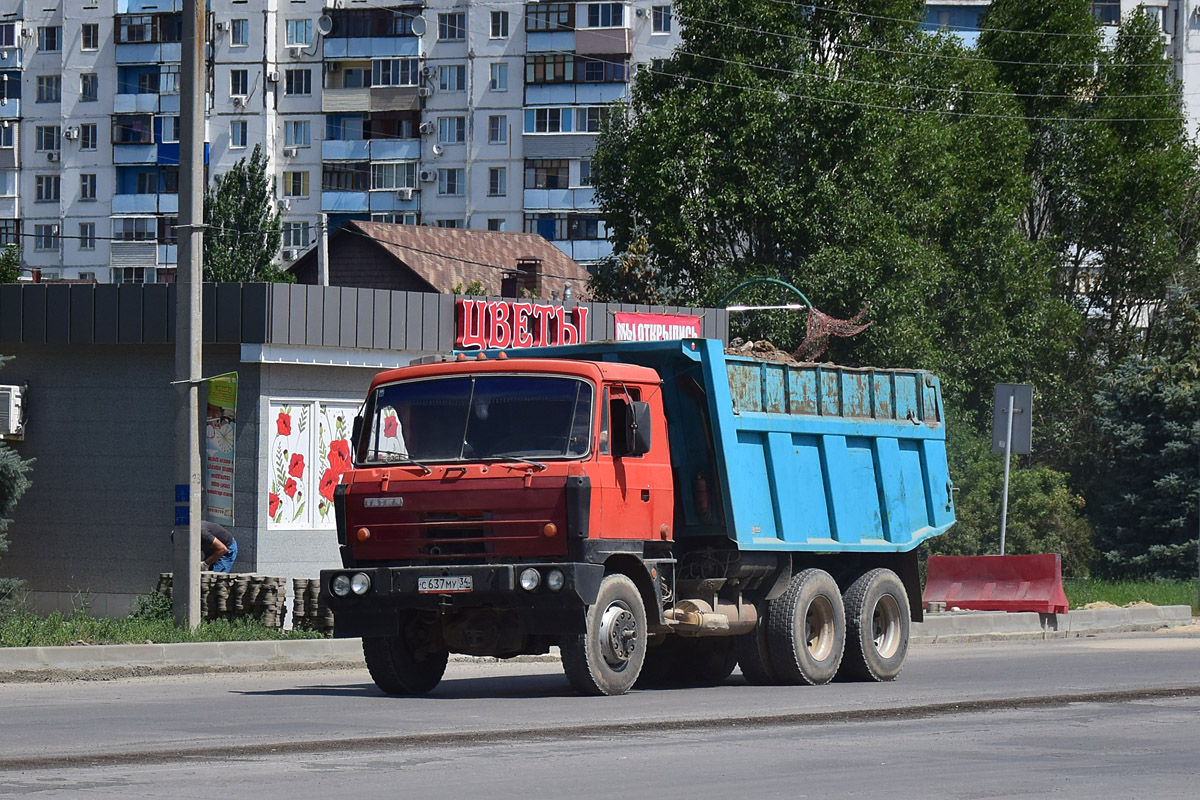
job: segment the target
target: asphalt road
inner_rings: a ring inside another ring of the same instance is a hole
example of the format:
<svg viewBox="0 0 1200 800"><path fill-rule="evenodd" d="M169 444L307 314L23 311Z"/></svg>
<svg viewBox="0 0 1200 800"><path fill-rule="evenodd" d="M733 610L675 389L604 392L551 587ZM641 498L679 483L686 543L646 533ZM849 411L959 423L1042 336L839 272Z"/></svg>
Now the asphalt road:
<svg viewBox="0 0 1200 800"><path fill-rule="evenodd" d="M362 671L271 673L163 677L94 683L0 685L0 796L253 797L261 799L338 795L350 789L368 796L467 797L485 795L715 797L735 792L751 797L887 796L892 797L1192 797L1200 772L1200 640L1197 634L1164 633L1090 639L915 648L899 681L891 684L840 684L805 688L749 687L737 675L715 689L643 691L616 698L575 698L555 663L495 664L454 663L438 690L428 698L385 699Z"/></svg>

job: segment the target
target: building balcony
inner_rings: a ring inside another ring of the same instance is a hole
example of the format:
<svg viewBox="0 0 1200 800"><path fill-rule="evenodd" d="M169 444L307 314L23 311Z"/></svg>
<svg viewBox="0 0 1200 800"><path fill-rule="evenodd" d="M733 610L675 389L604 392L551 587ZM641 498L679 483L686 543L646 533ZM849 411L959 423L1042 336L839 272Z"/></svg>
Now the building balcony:
<svg viewBox="0 0 1200 800"><path fill-rule="evenodd" d="M397 37L324 38L322 53L325 59L370 59L379 58L418 57L420 50L420 39L414 36Z"/></svg>
<svg viewBox="0 0 1200 800"><path fill-rule="evenodd" d="M178 245L172 244L160 244L158 247L158 257L160 266L172 267L177 265L178 261Z"/></svg>
<svg viewBox="0 0 1200 800"><path fill-rule="evenodd" d="M159 95L155 93L119 93L114 96L113 113L133 113L156 114L160 111Z"/></svg>
<svg viewBox="0 0 1200 800"><path fill-rule="evenodd" d="M370 158L377 161L388 160L420 160L421 143L420 139L375 139L370 141Z"/></svg>
<svg viewBox="0 0 1200 800"><path fill-rule="evenodd" d="M112 241L110 248L110 267L155 267L158 263L158 244L153 241Z"/></svg>
<svg viewBox="0 0 1200 800"><path fill-rule="evenodd" d="M18 207L19 205L17 196L0 196L0 218L10 219L14 219L18 217Z"/></svg>
<svg viewBox="0 0 1200 800"><path fill-rule="evenodd" d="M20 117L21 111L21 101L18 99L5 99L0 101L0 119L16 119Z"/></svg>
<svg viewBox="0 0 1200 800"><path fill-rule="evenodd" d="M553 210L560 211L591 210L596 208L594 188L586 187L573 189L525 189L523 200L524 208L528 211L540 211Z"/></svg>
<svg viewBox="0 0 1200 800"><path fill-rule="evenodd" d="M158 209L160 214L177 215L179 212L179 195L175 193L158 194Z"/></svg>
<svg viewBox="0 0 1200 800"><path fill-rule="evenodd" d="M398 190L375 190L370 193L369 210L376 213L397 211L416 212L419 208L419 192L413 191L408 199L403 198Z"/></svg>
<svg viewBox="0 0 1200 800"><path fill-rule="evenodd" d="M416 86L412 87L377 87L362 89L332 89L323 91L321 101L321 112L326 113L352 112L359 111L409 111L419 109L420 105Z"/></svg>
<svg viewBox="0 0 1200 800"><path fill-rule="evenodd" d="M157 164L158 146L152 143L140 144L131 144L113 143L113 164Z"/></svg>
<svg viewBox="0 0 1200 800"><path fill-rule="evenodd" d="M321 211L328 213L364 213L369 212L370 208L369 192L364 191L329 191L321 193Z"/></svg>
<svg viewBox="0 0 1200 800"><path fill-rule="evenodd" d="M527 32L526 37L526 49L528 53L557 51L562 52L574 52L576 48L576 41L577 31L554 31L552 32Z"/></svg>
<svg viewBox="0 0 1200 800"><path fill-rule="evenodd" d="M0 49L0 69L21 69L23 66L23 50L19 47L4 47Z"/></svg>
<svg viewBox="0 0 1200 800"><path fill-rule="evenodd" d="M159 64L167 60L163 56L163 45L156 43L138 43L134 44L122 43L115 46L115 59L117 64ZM180 52L178 44L175 44L175 60L178 61Z"/></svg>
<svg viewBox="0 0 1200 800"><path fill-rule="evenodd" d="M613 251L613 244L606 240L556 240L549 242L577 262L583 263L602 260L612 255Z"/></svg>
<svg viewBox="0 0 1200 800"><path fill-rule="evenodd" d="M123 215L151 215L159 212L159 194L114 194L112 201L112 213Z"/></svg>
<svg viewBox="0 0 1200 800"><path fill-rule="evenodd" d="M321 145L321 156L323 160L336 161L366 161L369 157L369 144L367 140L324 140Z"/></svg>
<svg viewBox="0 0 1200 800"><path fill-rule="evenodd" d="M607 28L605 29L582 29L575 32L576 41L575 52L581 54L631 54L631 40L629 28Z"/></svg>

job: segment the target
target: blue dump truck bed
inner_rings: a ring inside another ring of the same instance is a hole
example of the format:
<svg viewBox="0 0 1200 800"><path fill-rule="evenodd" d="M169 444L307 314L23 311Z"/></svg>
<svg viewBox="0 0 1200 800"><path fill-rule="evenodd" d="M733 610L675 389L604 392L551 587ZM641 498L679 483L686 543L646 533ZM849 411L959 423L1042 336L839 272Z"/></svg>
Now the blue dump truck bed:
<svg viewBox="0 0 1200 800"><path fill-rule="evenodd" d="M849 368L828 364L783 364L727 354L716 339L642 343L605 342L528 350L521 355L625 362L651 367L661 375L678 503L675 537L727 536L741 549L822 552L903 552L948 529L955 519L947 462L940 382L930 373L919 370Z"/></svg>

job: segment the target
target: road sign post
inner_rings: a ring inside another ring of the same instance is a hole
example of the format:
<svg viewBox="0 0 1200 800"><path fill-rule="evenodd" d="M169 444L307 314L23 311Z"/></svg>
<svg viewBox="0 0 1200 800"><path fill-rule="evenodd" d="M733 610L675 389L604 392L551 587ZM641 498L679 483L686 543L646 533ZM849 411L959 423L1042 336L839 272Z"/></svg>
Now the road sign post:
<svg viewBox="0 0 1200 800"><path fill-rule="evenodd" d="M994 392L993 441L992 452L1004 452L1005 460L1000 525L999 555L1004 555L1006 547L1006 533L1011 453L1028 454L1032 449L1032 407L1033 397L1032 386L1024 384L996 384Z"/></svg>

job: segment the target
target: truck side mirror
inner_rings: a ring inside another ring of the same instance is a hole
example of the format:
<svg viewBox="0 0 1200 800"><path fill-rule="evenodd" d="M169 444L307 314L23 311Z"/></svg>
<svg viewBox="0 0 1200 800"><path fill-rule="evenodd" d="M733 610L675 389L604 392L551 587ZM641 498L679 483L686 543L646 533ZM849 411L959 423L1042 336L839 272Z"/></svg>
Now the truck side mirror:
<svg viewBox="0 0 1200 800"><path fill-rule="evenodd" d="M629 404L629 412L627 419L626 438L628 455L639 456L649 452L651 448L652 436L652 428L649 402L643 401L634 401Z"/></svg>
<svg viewBox="0 0 1200 800"><path fill-rule="evenodd" d="M357 455L363 426L363 419L361 415L356 415L352 423L351 442L352 453Z"/></svg>

